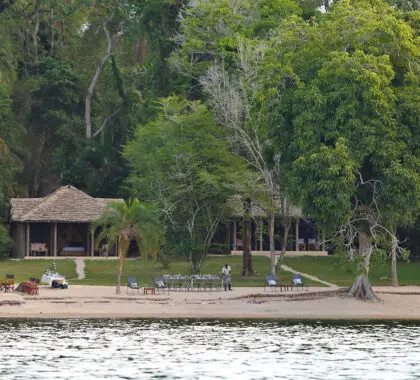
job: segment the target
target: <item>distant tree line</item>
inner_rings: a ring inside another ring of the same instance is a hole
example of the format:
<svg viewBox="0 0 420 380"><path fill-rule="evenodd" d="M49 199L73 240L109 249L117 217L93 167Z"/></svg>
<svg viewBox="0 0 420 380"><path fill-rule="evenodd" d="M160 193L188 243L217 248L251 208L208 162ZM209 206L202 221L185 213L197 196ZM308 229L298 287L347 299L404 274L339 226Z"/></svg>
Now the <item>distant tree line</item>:
<svg viewBox="0 0 420 380"><path fill-rule="evenodd" d="M20 0L0 1L0 201L2 214L6 216L8 199L13 196L43 196L62 184L71 184L97 197L124 197L135 196L157 208L163 226L162 255L186 254L193 272L199 271L219 224L229 218L229 202L234 196L241 201L244 239L244 276L253 273L250 245L251 200L257 201L269 221L271 269L274 273L274 214L279 214L284 231L290 229L290 204L301 205L304 215L317 220L317 226L353 260L359 260L359 274L352 291L357 297L375 299L367 278L372 257L390 254L394 264L404 252L398 232L403 228L415 237L419 230L420 191L419 76L419 4L417 0L262 0L258 1L200 0L94 0ZM280 197L281 210L276 209L275 197Z"/></svg>

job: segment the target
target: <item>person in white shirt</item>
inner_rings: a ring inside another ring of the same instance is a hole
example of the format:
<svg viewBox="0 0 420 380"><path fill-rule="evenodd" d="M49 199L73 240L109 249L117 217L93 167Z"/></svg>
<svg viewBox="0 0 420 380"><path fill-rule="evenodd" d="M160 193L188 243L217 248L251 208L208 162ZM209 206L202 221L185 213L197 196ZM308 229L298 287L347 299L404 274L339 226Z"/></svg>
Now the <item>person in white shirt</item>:
<svg viewBox="0 0 420 380"><path fill-rule="evenodd" d="M222 269L223 281L223 283L225 291L226 291L228 287L230 291L231 290L231 277L230 275L231 271L231 267L227 264L226 263Z"/></svg>

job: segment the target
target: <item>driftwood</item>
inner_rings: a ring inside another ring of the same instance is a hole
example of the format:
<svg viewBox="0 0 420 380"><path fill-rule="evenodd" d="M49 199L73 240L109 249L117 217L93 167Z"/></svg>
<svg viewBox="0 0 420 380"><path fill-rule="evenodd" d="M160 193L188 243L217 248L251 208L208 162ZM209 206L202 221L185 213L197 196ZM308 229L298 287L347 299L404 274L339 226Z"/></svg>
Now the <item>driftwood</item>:
<svg viewBox="0 0 420 380"><path fill-rule="evenodd" d="M288 292L287 291L283 292L263 294L253 294L231 298L231 300L236 300L253 298L254 300L261 299L266 299L268 302L268 299L280 299L288 301L301 300L310 300L330 297L343 296L347 296L350 288L337 288L337 289L322 291L307 291L303 293L293 293L292 291Z"/></svg>
<svg viewBox="0 0 420 380"><path fill-rule="evenodd" d="M25 303L25 301L23 300L10 299L6 300L0 300L0 306L8 306L21 305Z"/></svg>

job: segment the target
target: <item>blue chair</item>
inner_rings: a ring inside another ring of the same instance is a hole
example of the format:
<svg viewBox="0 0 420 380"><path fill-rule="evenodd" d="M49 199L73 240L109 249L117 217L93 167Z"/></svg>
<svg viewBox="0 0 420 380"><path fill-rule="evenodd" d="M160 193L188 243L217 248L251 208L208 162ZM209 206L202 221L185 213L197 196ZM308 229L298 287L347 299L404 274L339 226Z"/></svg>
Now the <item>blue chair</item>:
<svg viewBox="0 0 420 380"><path fill-rule="evenodd" d="M305 285L307 290L308 289L308 285L304 283L302 275L300 273L296 273L292 275L292 290L293 288L294 287L299 288L300 286L303 290L303 288Z"/></svg>
<svg viewBox="0 0 420 380"><path fill-rule="evenodd" d="M268 287L272 289L274 288L275 289L280 286L277 280L273 274L270 274L265 276L265 281L264 290Z"/></svg>
<svg viewBox="0 0 420 380"><path fill-rule="evenodd" d="M134 293L134 291L137 289L139 293L140 286L139 288L136 278L137 277L128 277L127 286L127 292L128 294L128 290L131 289L133 290L133 295Z"/></svg>
<svg viewBox="0 0 420 380"><path fill-rule="evenodd" d="M160 290L165 290L167 287L169 292L169 287L166 286L164 279L162 276L156 276L154 279L153 284L155 288L155 289Z"/></svg>

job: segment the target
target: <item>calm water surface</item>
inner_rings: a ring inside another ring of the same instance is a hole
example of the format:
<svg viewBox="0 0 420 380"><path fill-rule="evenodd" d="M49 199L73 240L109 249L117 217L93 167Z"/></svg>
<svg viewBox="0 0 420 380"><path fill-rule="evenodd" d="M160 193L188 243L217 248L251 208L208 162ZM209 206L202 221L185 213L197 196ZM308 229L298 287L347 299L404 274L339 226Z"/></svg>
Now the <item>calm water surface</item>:
<svg viewBox="0 0 420 380"><path fill-rule="evenodd" d="M139 320L52 320L26 321L0 320L0 379L85 379L275 379L420 379L420 324L384 323L373 324L353 323L317 323L249 321L193 321L183 320L161 321Z"/></svg>

